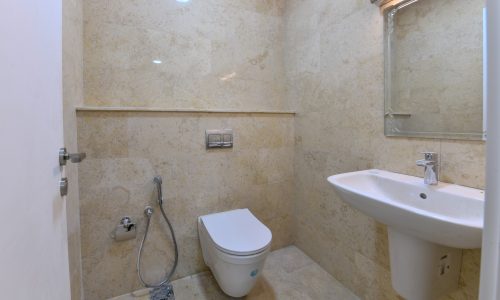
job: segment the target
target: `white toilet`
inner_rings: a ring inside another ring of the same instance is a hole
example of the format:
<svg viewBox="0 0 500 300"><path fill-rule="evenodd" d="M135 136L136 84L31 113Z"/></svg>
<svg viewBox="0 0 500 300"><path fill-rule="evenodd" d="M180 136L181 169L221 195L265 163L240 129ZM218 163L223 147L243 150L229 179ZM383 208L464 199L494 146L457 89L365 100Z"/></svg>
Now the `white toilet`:
<svg viewBox="0 0 500 300"><path fill-rule="evenodd" d="M262 271L265 260L269 253L272 237L271 231L263 224L247 209L239 209L235 210L202 216L198 218L198 231L204 260L211 270L222 290L231 297L242 297L248 294L255 284Z"/></svg>

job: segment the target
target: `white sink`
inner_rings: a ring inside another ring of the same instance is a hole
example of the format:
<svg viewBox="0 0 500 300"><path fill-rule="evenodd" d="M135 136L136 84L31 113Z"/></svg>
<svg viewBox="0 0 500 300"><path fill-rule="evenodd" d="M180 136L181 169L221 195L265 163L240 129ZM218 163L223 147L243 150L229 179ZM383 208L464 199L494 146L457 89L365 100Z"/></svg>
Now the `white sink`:
<svg viewBox="0 0 500 300"><path fill-rule="evenodd" d="M344 201L364 213L402 233L406 234L437 244L455 248L480 248L482 236L484 200L484 191L457 185L443 183L433 186L424 185L422 178L410 176L374 169L331 176L327 179L336 189Z"/></svg>

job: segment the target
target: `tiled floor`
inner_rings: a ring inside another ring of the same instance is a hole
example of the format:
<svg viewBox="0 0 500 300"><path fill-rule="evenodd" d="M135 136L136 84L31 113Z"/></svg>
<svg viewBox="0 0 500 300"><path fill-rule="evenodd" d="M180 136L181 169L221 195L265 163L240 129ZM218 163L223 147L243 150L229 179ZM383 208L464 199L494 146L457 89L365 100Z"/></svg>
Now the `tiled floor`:
<svg viewBox="0 0 500 300"><path fill-rule="evenodd" d="M356 296L296 247L290 246L271 253L266 262L263 274L258 282L246 299L271 300L279 299L322 300L360 300ZM222 293L210 271L192 276L186 277L172 282L176 300L191 300L200 299L205 300L234 299ZM148 290L141 290L128 295L117 297L109 300L149 300Z"/></svg>

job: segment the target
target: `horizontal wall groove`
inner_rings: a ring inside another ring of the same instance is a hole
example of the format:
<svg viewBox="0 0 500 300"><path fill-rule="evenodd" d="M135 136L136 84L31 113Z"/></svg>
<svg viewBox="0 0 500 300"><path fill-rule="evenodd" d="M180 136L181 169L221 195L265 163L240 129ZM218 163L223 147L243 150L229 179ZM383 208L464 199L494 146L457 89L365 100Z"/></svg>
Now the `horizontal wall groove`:
<svg viewBox="0 0 500 300"><path fill-rule="evenodd" d="M75 108L77 112L155 112L178 113L224 113L231 114L275 114L294 115L297 113L293 111L279 110L235 110L213 109L176 108L165 108L143 107L110 107L88 106L80 106Z"/></svg>

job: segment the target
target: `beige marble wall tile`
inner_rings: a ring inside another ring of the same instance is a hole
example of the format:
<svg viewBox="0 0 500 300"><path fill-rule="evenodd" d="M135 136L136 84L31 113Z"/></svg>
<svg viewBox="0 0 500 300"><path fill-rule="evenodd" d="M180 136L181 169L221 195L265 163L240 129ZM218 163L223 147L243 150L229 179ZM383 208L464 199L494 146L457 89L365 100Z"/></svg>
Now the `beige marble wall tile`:
<svg viewBox="0 0 500 300"><path fill-rule="evenodd" d="M63 1L63 97L64 135L65 145L69 151L74 152L78 151L77 142L77 130L75 106L82 104L83 100L83 16L82 1L78 0ZM75 164L68 164L65 168L66 175L69 179L70 183L66 209L68 224L67 223L68 237L68 252L70 272L71 296L73 300L78 300L83 299L81 258L80 231L80 222L78 184L78 166Z"/></svg>
<svg viewBox="0 0 500 300"><path fill-rule="evenodd" d="M420 176L423 171L414 164L424 150L438 151L442 156L441 176L444 181L480 188L484 187L484 143L474 142L396 138L386 138L383 134L383 20L377 8L362 0L345 1L335 0L253 0L249 1L211 0L182 5L173 1L89 0L84 3L85 33L85 105L228 109L296 109L297 118L280 116L179 113L80 113L78 120L80 150L88 152L90 158L80 169L80 184L84 286L88 299L101 299L129 292L139 287L134 266L138 240L114 244L108 234L122 215L130 215L139 221L139 237L144 231L143 207L154 202L154 187L150 179L156 174L163 175L169 214L175 227L181 249L178 277L204 270L196 232L196 215L247 206L273 230L273 249L288 245L295 238L296 244L331 274L363 299L400 299L391 288L386 227L345 205L326 181L327 175L372 168ZM147 256L148 279L158 279L172 260L171 244L157 217L153 224L152 238L146 252L157 253ZM474 299L477 293L480 251L465 251L459 290L446 299ZM235 146L234 150L206 151L203 144L204 129L226 127L235 129ZM162 60L162 64L151 64L154 59Z"/></svg>
<svg viewBox="0 0 500 300"><path fill-rule="evenodd" d="M160 113L117 113L81 112L78 116L79 147L81 151L86 151L89 157L80 167L79 183L80 187L83 270L86 299L105 299L132 291L141 287L136 274L135 265L139 242L145 232L144 206L151 205L156 209L144 253L143 263L146 280L159 281L173 262L173 249L165 223L160 217L158 206L155 201L156 193L152 178L157 174L163 176L165 207L174 227L180 250L179 263L175 278L182 277L206 270L201 254L197 232L197 216L239 208L247 207L273 231L273 250L289 245L292 241L292 227L294 171L293 167L294 145L293 115L239 114ZM235 148L218 150L205 150L205 129L233 128ZM114 242L109 235L123 216L130 216L138 222L138 236L134 241Z"/></svg>
<svg viewBox="0 0 500 300"><path fill-rule="evenodd" d="M285 17L286 21L286 56L287 99L296 111L295 196L295 219L294 224L295 244L310 256L335 277L363 299L400 299L391 286L386 227L353 209L341 200L326 180L329 175L371 168L378 168L421 177L423 170L414 163L423 156L420 152L429 150L439 152L441 156L441 177L443 181L479 188L484 188L484 142L397 138L385 138L383 128L384 101L383 62L383 19L377 8L366 1L287 0ZM476 299L478 290L480 251L465 251L459 289L445 299Z"/></svg>
<svg viewBox="0 0 500 300"><path fill-rule="evenodd" d="M273 0L232 1L224 0L194 1L187 3L181 3L174 1L90 0L84 2L85 104L104 106L134 106L186 108L286 109L283 51L284 41L284 18L285 0ZM162 63L154 64L155 59Z"/></svg>

